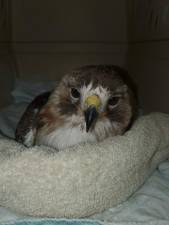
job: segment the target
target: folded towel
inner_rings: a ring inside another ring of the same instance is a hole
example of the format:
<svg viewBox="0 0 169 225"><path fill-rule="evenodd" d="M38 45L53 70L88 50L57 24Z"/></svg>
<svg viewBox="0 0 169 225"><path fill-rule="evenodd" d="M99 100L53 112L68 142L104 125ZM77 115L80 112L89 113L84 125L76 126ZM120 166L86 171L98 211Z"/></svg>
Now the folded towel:
<svg viewBox="0 0 169 225"><path fill-rule="evenodd" d="M110 138L100 143L80 145L57 153L52 149L47 148L43 146L38 146L28 149L14 141L3 138L0 139L0 205L7 207L14 211L28 215L39 216L76 218L85 217L102 211L107 208L114 206L124 201L143 184L145 180L157 166L161 162L169 156L169 115L158 113L154 113L149 115L140 117L125 135Z"/></svg>

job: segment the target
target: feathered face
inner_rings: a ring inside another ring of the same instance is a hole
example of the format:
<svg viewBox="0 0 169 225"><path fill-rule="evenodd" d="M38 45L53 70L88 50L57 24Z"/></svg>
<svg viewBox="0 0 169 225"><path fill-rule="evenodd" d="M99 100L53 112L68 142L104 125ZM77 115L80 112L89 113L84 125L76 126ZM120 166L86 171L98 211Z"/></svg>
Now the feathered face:
<svg viewBox="0 0 169 225"><path fill-rule="evenodd" d="M40 114L40 118L39 129L37 137L37 143L48 145L57 148L61 149L83 142L93 142L102 140L107 137L122 134L128 126L133 116L134 108L134 95L128 84L125 82L124 71L118 67L110 66L87 66L76 70L71 73L64 76L59 85L52 93L47 103L41 111Z"/></svg>

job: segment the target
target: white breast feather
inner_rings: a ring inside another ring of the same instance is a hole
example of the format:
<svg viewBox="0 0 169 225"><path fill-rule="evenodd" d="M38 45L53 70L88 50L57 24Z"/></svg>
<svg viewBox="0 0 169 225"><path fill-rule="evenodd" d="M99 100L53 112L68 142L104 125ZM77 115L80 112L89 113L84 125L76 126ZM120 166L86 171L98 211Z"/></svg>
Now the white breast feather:
<svg viewBox="0 0 169 225"><path fill-rule="evenodd" d="M86 142L93 143L102 140L108 136L111 135L112 127L112 126L109 120L107 118L103 121L97 121L96 125L93 131L86 132L85 126L85 122L83 121L80 125L74 126L73 127L73 122L74 120L79 121L77 120L82 119L78 116L73 116L70 118L70 122L69 122L63 126L55 130L49 134L45 136L41 137L37 140L37 144L40 144L49 146L59 150L62 150L68 147L82 143L88 143Z"/></svg>

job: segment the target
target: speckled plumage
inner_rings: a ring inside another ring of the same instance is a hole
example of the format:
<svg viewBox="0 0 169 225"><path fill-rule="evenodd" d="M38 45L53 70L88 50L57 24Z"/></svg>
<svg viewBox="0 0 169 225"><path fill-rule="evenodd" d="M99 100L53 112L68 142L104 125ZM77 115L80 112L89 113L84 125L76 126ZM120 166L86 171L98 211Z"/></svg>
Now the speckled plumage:
<svg viewBox="0 0 169 225"><path fill-rule="evenodd" d="M36 144L40 145L42 144L61 150L80 143L101 141L107 137L122 134L128 128L135 117L137 112L137 102L135 92L133 85L126 71L118 66L108 65L93 65L89 66L85 66L74 70L64 76L59 84L53 92L49 95L49 93L43 96L37 97L40 101L38 108L35 104L37 100L32 102L24 114L24 115L18 125L16 132L16 140L28 146ZM86 100L88 96L98 96L100 103L97 119L91 125L89 132L86 131L85 113L87 109ZM76 89L77 93L75 94L80 96L74 98L71 93L72 89ZM34 111L37 107L38 109L36 112Z"/></svg>

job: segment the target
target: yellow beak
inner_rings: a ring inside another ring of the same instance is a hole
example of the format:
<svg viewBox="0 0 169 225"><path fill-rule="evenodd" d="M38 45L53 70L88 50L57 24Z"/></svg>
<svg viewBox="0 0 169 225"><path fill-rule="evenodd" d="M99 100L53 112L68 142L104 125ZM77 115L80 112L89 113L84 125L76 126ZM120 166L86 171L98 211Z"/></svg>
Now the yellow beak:
<svg viewBox="0 0 169 225"><path fill-rule="evenodd" d="M99 106L100 108L101 103L100 98L96 95L90 95L92 96L88 96L85 101L88 106L88 107L93 106L98 110Z"/></svg>
<svg viewBox="0 0 169 225"><path fill-rule="evenodd" d="M87 110L85 112L86 129L86 132L88 132L90 128L94 123L96 120L98 116L98 110L101 104L100 98L96 95L92 95L88 97L87 98L85 102L87 105Z"/></svg>

